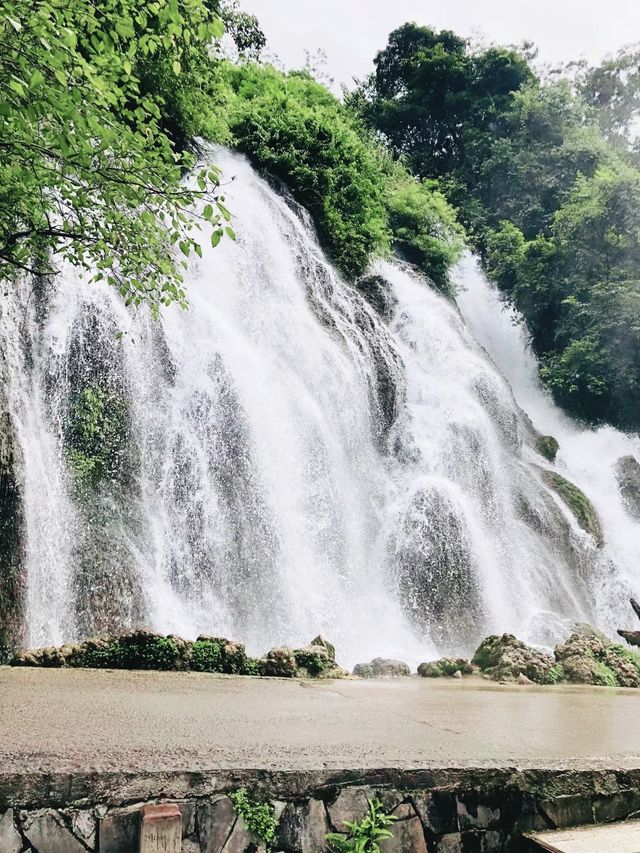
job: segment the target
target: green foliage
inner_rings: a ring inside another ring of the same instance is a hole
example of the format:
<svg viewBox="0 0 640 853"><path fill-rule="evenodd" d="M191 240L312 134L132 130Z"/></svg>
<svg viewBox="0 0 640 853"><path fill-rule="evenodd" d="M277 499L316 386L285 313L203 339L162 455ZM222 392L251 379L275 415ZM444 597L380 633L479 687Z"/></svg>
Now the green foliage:
<svg viewBox="0 0 640 853"><path fill-rule="evenodd" d="M625 646L618 644L612 644L607 646L607 654L632 664L640 676L640 654Z"/></svg>
<svg viewBox="0 0 640 853"><path fill-rule="evenodd" d="M303 71L284 74L271 67L249 63L237 66L221 62L216 69L215 114L205 133L212 138L246 153L256 167L283 181L296 199L310 211L321 241L333 261L349 280L362 275L372 257L387 254L392 242L443 289L448 287L447 269L457 259L461 246L461 230L451 207L432 182L419 183L374 140L351 110Z"/></svg>
<svg viewBox="0 0 640 853"><path fill-rule="evenodd" d="M599 686L612 687L617 687L618 683L615 672L611 669L602 661L594 659L593 668L593 683Z"/></svg>
<svg viewBox="0 0 640 853"><path fill-rule="evenodd" d="M229 793L229 797L233 804L236 814L242 817L247 828L254 836L269 846L275 837L277 829L277 822L273 805L268 802L257 802L250 799L246 789L242 788L234 792Z"/></svg>
<svg viewBox="0 0 640 853"><path fill-rule="evenodd" d="M380 853L380 842L393 836L388 828L398 819L394 816L386 813L381 802L372 799L368 804L368 813L360 822L345 822L344 824L348 831L346 835L335 833L327 834L326 839L330 850L336 853Z"/></svg>
<svg viewBox="0 0 640 853"><path fill-rule="evenodd" d="M65 446L68 459L73 470L76 490L80 494L95 488L103 481L114 478L119 474L128 441L129 427L127 410L124 400L116 394L105 391L99 384L93 383L72 396L67 424L65 430Z"/></svg>
<svg viewBox="0 0 640 853"><path fill-rule="evenodd" d="M535 442L536 450L545 458L550 462L554 463L559 449L559 443L553 436L545 435L538 435Z"/></svg>
<svg viewBox="0 0 640 853"><path fill-rule="evenodd" d="M47 274L55 271L53 253L119 289L128 304L149 303L154 310L173 301L185 304L181 269L192 250L199 251L198 230L201 220L219 234L226 212L218 193L218 169L201 170L191 186L182 181L185 171L194 165L194 157L178 149L179 126L185 115L178 109L196 75L194 70L206 60L210 42L222 34L223 25L202 0L158 0L143 6L133 0L107 0L98 4L85 0L0 0L0 277L23 271ZM209 214L198 221L186 215L192 203L207 199ZM163 116L176 116L172 133ZM177 251L167 252L167 243Z"/></svg>
<svg viewBox="0 0 640 853"><path fill-rule="evenodd" d="M376 71L347 100L365 123L386 138L396 153L404 155L415 172L425 178L437 177L450 202L455 205L492 278L524 314L531 332L533 346L541 361L541 378L560 404L579 417L594 423L606 421L625 428L640 428L640 174L638 154L629 151L627 135L639 111L640 75L637 70L637 45L595 69L581 67L574 78L541 83L528 67L526 55L502 48L476 49L455 35L407 24L391 34L387 47L376 56Z"/></svg>
<svg viewBox="0 0 640 853"><path fill-rule="evenodd" d="M429 276L441 291L450 292L449 270L459 259L463 244L463 231L456 218L453 210L433 181L419 181L409 178L403 170L396 181L392 182L387 198L387 207L394 246L399 254Z"/></svg>
<svg viewBox="0 0 640 853"><path fill-rule="evenodd" d="M559 683L565 680L564 672L561 665L554 665L548 670L544 676L542 683L551 685Z"/></svg>
<svg viewBox="0 0 640 853"><path fill-rule="evenodd" d="M196 671L207 672L222 672L222 652L221 643L214 640L197 640L192 643L191 650L190 668Z"/></svg>
<svg viewBox="0 0 640 853"><path fill-rule="evenodd" d="M158 636L144 632L134 632L111 641L89 641L86 645L83 653L75 658L73 665L100 668L167 670L181 669L182 652L175 638Z"/></svg>

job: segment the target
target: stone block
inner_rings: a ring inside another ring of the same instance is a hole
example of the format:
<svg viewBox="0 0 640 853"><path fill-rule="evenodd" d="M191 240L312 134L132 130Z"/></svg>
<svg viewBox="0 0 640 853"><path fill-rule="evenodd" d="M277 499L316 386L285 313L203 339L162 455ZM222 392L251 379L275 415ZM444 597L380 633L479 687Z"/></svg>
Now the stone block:
<svg viewBox="0 0 640 853"><path fill-rule="evenodd" d="M266 846L259 843L248 830L242 818L238 817L233 827L232 831L225 844L223 849L223 853L266 853Z"/></svg>
<svg viewBox="0 0 640 853"><path fill-rule="evenodd" d="M3 853L20 853L24 847L22 839L15 826L13 818L13 810L9 809L0 818L0 850Z"/></svg>
<svg viewBox="0 0 640 853"><path fill-rule="evenodd" d="M463 853L462 841L462 837L459 832L442 835L437 841L436 848L436 853Z"/></svg>
<svg viewBox="0 0 640 853"><path fill-rule="evenodd" d="M416 810L425 828L436 835L454 834L458 831L457 802L454 794L446 791L434 791L426 793L413 795L413 800Z"/></svg>
<svg viewBox="0 0 640 853"><path fill-rule="evenodd" d="M367 795L362 788L343 788L333 803L327 807L328 812L332 827L337 832L342 832L346 829L344 825L345 821L353 822L362 820L368 812L368 800Z"/></svg>
<svg viewBox="0 0 640 853"><path fill-rule="evenodd" d="M196 822L202 853L221 853L230 836L236 820L235 812L231 801L227 796L203 802L198 806Z"/></svg>
<svg viewBox="0 0 640 853"><path fill-rule="evenodd" d="M417 816L409 819L397 821L390 829L392 833L392 837L383 840L380 844L381 853L427 853L427 848L423 828L420 820Z"/></svg>
<svg viewBox="0 0 640 853"><path fill-rule="evenodd" d="M500 824L501 813L499 808L492 808L484 803L478 802L476 798L470 801L465 801L465 798L458 798L457 803L457 810L458 824L461 831L472 829L485 829L498 827Z"/></svg>
<svg viewBox="0 0 640 853"><path fill-rule="evenodd" d="M108 813L105 817L99 820L98 827L99 847L100 853L131 853L138 850L141 810L139 806L131 808L118 810Z"/></svg>
<svg viewBox="0 0 640 853"><path fill-rule="evenodd" d="M311 800L301 804L288 803L285 807L279 825L275 848L284 849L292 853L311 853L311 851L324 851L326 847L325 837L331 830L323 801L318 800Z"/></svg>
<svg viewBox="0 0 640 853"><path fill-rule="evenodd" d="M600 823L624 820L636 814L640 809L640 790L632 790L622 791L616 794L605 797L598 797L593 803L593 815L595 822Z"/></svg>
<svg viewBox="0 0 640 853"><path fill-rule="evenodd" d="M88 810L81 810L72 809L64 811L71 825L71 830L75 836L85 843L88 848L93 849L96 845L96 831L97 823L96 818L92 812Z"/></svg>
<svg viewBox="0 0 640 853"><path fill-rule="evenodd" d="M590 798L583 795L565 795L542 801L539 805L541 813L546 816L554 827L561 828L593 823L593 810Z"/></svg>
<svg viewBox="0 0 640 853"><path fill-rule="evenodd" d="M23 823L23 830L26 837L36 850L48 853L86 853L87 848L75 837L66 826L62 815L52 809L33 813L27 816Z"/></svg>
<svg viewBox="0 0 640 853"><path fill-rule="evenodd" d="M143 806L139 838L139 853L181 853L182 839L182 815L177 804L167 803L165 804L151 804Z"/></svg>

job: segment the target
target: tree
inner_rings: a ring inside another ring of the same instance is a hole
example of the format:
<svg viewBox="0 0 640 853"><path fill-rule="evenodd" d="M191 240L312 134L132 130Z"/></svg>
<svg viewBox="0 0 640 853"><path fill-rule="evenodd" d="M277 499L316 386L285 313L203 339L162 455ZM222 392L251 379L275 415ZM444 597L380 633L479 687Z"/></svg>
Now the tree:
<svg viewBox="0 0 640 853"><path fill-rule="evenodd" d="M9 277L19 272L47 275L55 271L57 259L64 259L96 279L118 287L128 304L149 303L156 313L161 304L185 303L181 269L192 251L201 252L196 230L204 220L213 228L212 241L219 240L229 215L218 192L219 173L215 167L201 169L190 184L183 179L196 160L170 137L163 116L168 79L173 84L205 54L209 42L222 34L223 25L200 0L155 0L142 6L134 0L0 0L0 276ZM199 219L191 218L188 210L198 202L201 207ZM168 243L176 247L176 253L167 252Z"/></svg>

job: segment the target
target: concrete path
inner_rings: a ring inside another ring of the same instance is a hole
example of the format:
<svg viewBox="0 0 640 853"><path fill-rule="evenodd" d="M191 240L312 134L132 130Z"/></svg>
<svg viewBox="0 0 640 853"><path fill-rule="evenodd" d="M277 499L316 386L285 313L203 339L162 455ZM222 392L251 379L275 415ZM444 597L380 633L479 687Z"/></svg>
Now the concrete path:
<svg viewBox="0 0 640 853"><path fill-rule="evenodd" d="M576 829L564 830L534 834L528 837L537 843L541 851L550 851L550 853L638 853L640 849L640 821L629 821L607 826L581 827Z"/></svg>
<svg viewBox="0 0 640 853"><path fill-rule="evenodd" d="M492 767L597 769L640 769L640 690L589 688L500 686L482 680L444 681L413 678L374 682L360 681L303 682L289 680L231 677L192 673L126 672L87 670L48 670L0 667L0 766L4 773L41 772L202 770L259 768L281 770L392 768Z"/></svg>

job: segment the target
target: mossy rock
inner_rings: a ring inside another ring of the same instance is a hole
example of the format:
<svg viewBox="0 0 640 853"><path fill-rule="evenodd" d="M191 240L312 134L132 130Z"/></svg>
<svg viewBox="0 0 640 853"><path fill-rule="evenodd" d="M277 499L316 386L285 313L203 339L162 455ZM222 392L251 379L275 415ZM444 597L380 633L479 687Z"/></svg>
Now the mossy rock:
<svg viewBox="0 0 640 853"><path fill-rule="evenodd" d="M260 661L260 673L265 676L287 678L292 678L297 676L298 669L293 650L288 647L285 646L272 649L268 652L265 658Z"/></svg>
<svg viewBox="0 0 640 853"><path fill-rule="evenodd" d="M536 436L535 445L537 452L550 462L554 463L559 449L559 443L553 436L540 434Z"/></svg>
<svg viewBox="0 0 640 853"><path fill-rule="evenodd" d="M474 669L471 663L466 659L460 658L456 659L450 658L442 658L436 661L421 663L418 667L418 674L422 677L432 678L445 677L453 677L458 670L462 675L468 675L473 673Z"/></svg>
<svg viewBox="0 0 640 853"><path fill-rule="evenodd" d="M542 684L556 683L557 673L554 669L556 663L550 655L528 646L511 634L491 635L483 640L473 656L471 664L476 666L484 673L495 680L516 681L521 673L535 683Z"/></svg>
<svg viewBox="0 0 640 853"><path fill-rule="evenodd" d="M390 659L386 659L378 657L373 659L370 663L358 664L354 667L353 674L361 678L379 678L402 677L410 676L411 672L410 667L405 663L401 661Z"/></svg>
<svg viewBox="0 0 640 853"><path fill-rule="evenodd" d="M567 641L557 646L555 650L555 657L563 671L564 677L568 682L613 687L640 687L640 656L620 645L605 643L596 636L587 636L579 634L572 634Z"/></svg>
<svg viewBox="0 0 640 853"><path fill-rule="evenodd" d="M600 548L604 543L604 537L600 521L595 509L590 501L578 487L555 472L544 469L541 473L545 484L559 496L572 512L581 528L592 536Z"/></svg>

